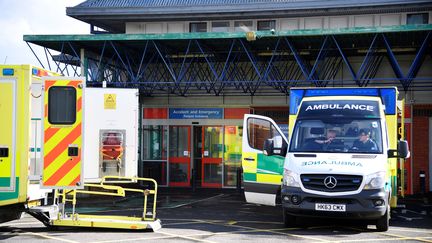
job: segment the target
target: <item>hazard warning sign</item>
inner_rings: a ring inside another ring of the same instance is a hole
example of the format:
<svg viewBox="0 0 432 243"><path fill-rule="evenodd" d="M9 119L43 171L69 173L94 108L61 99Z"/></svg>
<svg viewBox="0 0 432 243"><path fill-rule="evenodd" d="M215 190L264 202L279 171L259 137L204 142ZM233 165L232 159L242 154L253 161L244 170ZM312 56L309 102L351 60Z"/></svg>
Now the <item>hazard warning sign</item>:
<svg viewBox="0 0 432 243"><path fill-rule="evenodd" d="M116 94L104 94L104 109L116 109Z"/></svg>

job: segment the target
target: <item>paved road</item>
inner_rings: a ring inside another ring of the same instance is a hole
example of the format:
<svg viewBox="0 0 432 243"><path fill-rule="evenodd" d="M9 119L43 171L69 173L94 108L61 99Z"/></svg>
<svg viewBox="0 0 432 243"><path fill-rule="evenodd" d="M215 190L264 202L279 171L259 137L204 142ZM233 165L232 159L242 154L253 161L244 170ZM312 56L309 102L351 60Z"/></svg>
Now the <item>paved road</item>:
<svg viewBox="0 0 432 243"><path fill-rule="evenodd" d="M26 216L20 220L0 225L0 240L7 242L75 242L83 243L136 242L141 241L162 243L170 242L283 242L290 240L309 242L373 242L377 241L406 242L432 242L432 208L428 205L415 205L413 209L407 205L403 205L399 208L393 210L390 230L386 232L376 232L373 225L366 230L355 222L345 221L304 219L298 228L283 228L280 207L271 207L254 205L245 203L241 194L231 193L211 193L207 195L195 196L180 194L161 197L158 217L163 221L163 228L155 233L154 232L101 229L65 228L54 230L47 228L33 218Z"/></svg>

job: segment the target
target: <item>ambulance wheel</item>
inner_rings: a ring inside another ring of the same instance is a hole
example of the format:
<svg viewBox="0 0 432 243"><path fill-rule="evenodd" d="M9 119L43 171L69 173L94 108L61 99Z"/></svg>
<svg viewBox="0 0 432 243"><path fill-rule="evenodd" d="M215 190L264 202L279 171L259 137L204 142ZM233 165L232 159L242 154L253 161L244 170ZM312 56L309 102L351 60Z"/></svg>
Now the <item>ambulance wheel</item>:
<svg viewBox="0 0 432 243"><path fill-rule="evenodd" d="M389 227L390 213L390 206L388 205L386 212L382 217L377 220L376 225L377 231L382 232L388 231Z"/></svg>
<svg viewBox="0 0 432 243"><path fill-rule="evenodd" d="M283 209L283 222L285 227L292 227L296 225L296 216L291 215L287 213L286 209Z"/></svg>

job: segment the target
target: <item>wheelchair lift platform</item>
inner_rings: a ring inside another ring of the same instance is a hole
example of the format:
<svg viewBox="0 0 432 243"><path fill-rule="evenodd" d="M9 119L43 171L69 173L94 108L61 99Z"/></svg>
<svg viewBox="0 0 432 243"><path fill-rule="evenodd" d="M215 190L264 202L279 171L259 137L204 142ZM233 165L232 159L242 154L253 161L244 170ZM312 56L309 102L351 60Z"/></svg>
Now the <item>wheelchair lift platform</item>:
<svg viewBox="0 0 432 243"><path fill-rule="evenodd" d="M156 231L161 228L161 222L156 216L157 182L152 179L133 177L127 177L107 176L102 179L101 184L86 184L83 186L89 190L79 189L55 190L54 205L38 206L27 209L27 213L31 215L40 221L45 225L49 227L55 226L60 227L83 227L106 228L120 229L141 230L149 229ZM143 212L142 217L138 217L111 215L83 214L76 213L77 195L80 194L99 195L119 197L126 197L126 192L142 193L144 198L143 203ZM107 185L110 184L120 182L124 183L125 179L135 182L140 181L150 182L154 185L153 189L144 189L126 188L114 185ZM72 212L65 212L65 205L70 203L72 206ZM151 207L146 207L149 202L153 203ZM111 179L118 179L118 181L114 181ZM147 199L153 196L152 200Z"/></svg>

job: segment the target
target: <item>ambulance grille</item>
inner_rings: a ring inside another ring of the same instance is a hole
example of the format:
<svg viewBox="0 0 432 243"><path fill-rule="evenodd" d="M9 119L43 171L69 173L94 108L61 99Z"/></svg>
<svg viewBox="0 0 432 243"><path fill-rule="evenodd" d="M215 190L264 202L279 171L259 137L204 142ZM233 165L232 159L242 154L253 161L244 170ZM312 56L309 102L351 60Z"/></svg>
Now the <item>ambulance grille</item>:
<svg viewBox="0 0 432 243"><path fill-rule="evenodd" d="M325 192L339 192L356 191L360 186L362 182L363 177L356 175L348 175L326 174L303 174L299 177L301 177L301 181L303 185L306 189Z"/></svg>

